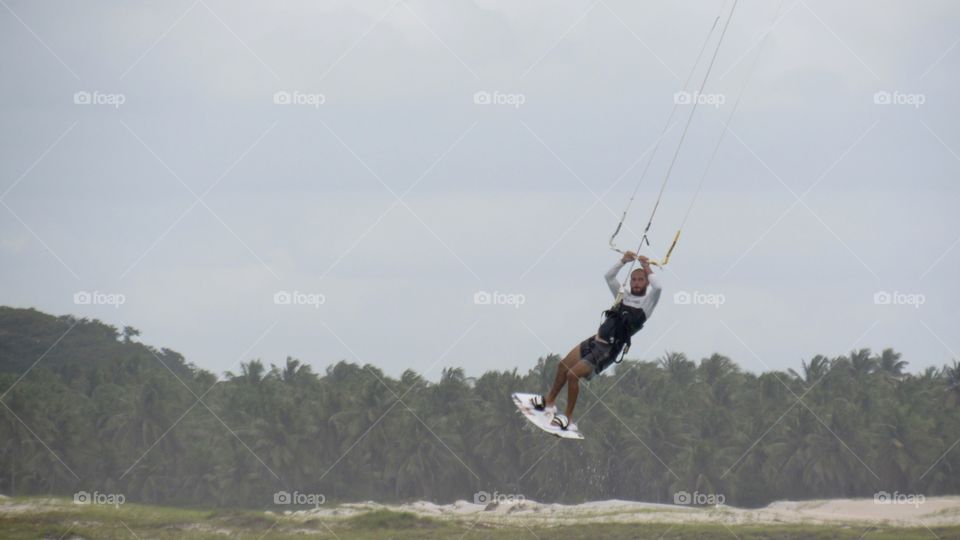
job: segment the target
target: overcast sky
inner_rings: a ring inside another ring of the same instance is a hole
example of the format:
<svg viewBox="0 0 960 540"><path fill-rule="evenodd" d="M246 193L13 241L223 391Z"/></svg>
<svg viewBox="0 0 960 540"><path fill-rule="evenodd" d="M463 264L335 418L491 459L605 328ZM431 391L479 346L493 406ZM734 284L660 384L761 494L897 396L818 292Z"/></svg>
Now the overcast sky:
<svg viewBox="0 0 960 540"><path fill-rule="evenodd" d="M435 380L444 366L462 366L470 376L492 369L527 369L548 352L563 354L594 331L612 298L601 276L618 257L606 245L716 16L728 14L731 1L283 1L172 0L161 2L0 1L0 303L138 327L145 343L175 349L199 366L221 373L255 357L278 365L289 354L322 369L342 359L375 364L393 376L410 367ZM960 348L958 314L960 119L960 5L953 1L739 0L707 87L707 103L698 107L653 226L647 255L661 256L681 221L744 80L749 83L670 263L662 273L664 298L635 342L631 356L652 360L669 350L697 359L719 351L751 371L794 368L815 354L840 355L861 347L901 350L913 371L950 362ZM620 244L635 247L691 107L682 103L629 213Z"/></svg>

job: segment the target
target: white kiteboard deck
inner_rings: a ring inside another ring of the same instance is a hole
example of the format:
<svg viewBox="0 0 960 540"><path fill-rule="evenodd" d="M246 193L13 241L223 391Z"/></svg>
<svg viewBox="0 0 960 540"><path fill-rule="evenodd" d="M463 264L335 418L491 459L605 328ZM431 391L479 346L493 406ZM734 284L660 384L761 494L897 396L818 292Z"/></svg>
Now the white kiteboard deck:
<svg viewBox="0 0 960 540"><path fill-rule="evenodd" d="M552 414L534 409L531 403L531 399L537 394L523 393L513 393L512 398L520 413L530 421L534 425L540 429L552 435L560 438L581 440L585 438L578 431L569 429L565 430L551 424Z"/></svg>

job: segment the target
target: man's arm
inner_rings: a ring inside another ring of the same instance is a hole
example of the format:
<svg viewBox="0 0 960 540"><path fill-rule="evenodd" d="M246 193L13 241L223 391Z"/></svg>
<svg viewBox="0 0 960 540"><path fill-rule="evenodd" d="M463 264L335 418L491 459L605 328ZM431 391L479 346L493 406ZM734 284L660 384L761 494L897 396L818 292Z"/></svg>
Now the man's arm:
<svg viewBox="0 0 960 540"><path fill-rule="evenodd" d="M637 258L633 252L627 251L623 256L620 261L613 266L605 275L605 279L612 294L616 297L620 290L620 283L617 277L618 274L625 264Z"/></svg>
<svg viewBox="0 0 960 540"><path fill-rule="evenodd" d="M659 278L655 277L648 258L644 256L639 256L638 259L640 261L641 265L647 276L648 283L651 289L659 294L662 287L661 286Z"/></svg>
<svg viewBox="0 0 960 540"><path fill-rule="evenodd" d="M616 297L620 289L620 284L617 278L618 273L623 267L625 263L619 261L609 270L608 270L604 277L612 294Z"/></svg>

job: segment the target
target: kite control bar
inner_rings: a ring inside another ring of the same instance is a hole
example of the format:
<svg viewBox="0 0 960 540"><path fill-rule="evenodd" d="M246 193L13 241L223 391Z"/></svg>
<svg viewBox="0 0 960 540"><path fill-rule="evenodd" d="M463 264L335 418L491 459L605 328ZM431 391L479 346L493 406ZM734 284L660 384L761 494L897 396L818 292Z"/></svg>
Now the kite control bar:
<svg viewBox="0 0 960 540"><path fill-rule="evenodd" d="M680 237L681 231L680 229L676 233L670 246L662 260L658 261L653 260L649 260L650 264L662 267L668 264L671 255ZM619 231L622 224L622 222L609 240L609 247L614 251L625 255L625 251L617 247L614 243L614 239ZM646 236L644 236L641 242L641 247L645 242L649 247L649 242Z"/></svg>

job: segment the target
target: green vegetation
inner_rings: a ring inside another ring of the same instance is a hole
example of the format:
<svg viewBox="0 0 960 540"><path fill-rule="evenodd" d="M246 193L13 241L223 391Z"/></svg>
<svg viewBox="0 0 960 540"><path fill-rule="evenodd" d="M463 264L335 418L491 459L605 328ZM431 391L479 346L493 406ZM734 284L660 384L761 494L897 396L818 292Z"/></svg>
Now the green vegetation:
<svg viewBox="0 0 960 540"><path fill-rule="evenodd" d="M673 352L654 362L628 360L582 390L577 419L588 440L561 443L530 430L509 401L511 391L547 389L558 357L541 358L528 373L490 371L473 380L458 369L446 369L435 384L408 370L395 380L374 366L340 362L318 375L295 358L269 368L255 359L221 379L186 362L178 353L137 343L135 328L117 329L97 321L52 316L32 310L0 308L0 493L11 495L58 495L70 497L79 490L124 495L126 502L175 506L274 509L274 493L324 494L326 505L344 501L471 500L476 491L515 493L543 502L574 502L614 498L672 503L676 491L722 494L729 505L753 506L779 499L870 497L879 490L932 495L960 493L960 451L946 452L960 436L960 364L904 375L905 362L895 352L860 350L838 358L815 357L795 371L751 374L720 354L695 362ZM398 529L426 538L436 530L406 517L388 516ZM207 520L231 518L213 513ZM363 520L350 526L365 529Z"/></svg>
<svg viewBox="0 0 960 540"><path fill-rule="evenodd" d="M4 539L69 538L124 540L133 538L176 539L297 539L318 537L345 540L395 539L436 540L451 538L475 539L554 538L592 540L597 538L628 539L710 539L714 538L767 539L835 539L904 540L960 537L960 527L908 528L892 528L864 525L753 525L634 523L596 523L558 526L511 524L503 526L493 526L470 517L459 519L430 519L403 512L376 509L347 519L297 519L255 511L210 512L126 504L119 508L73 505L66 498L55 501L19 498L10 504L33 505L33 511L13 514L4 512L0 503L0 527Z"/></svg>
<svg viewBox="0 0 960 540"><path fill-rule="evenodd" d="M406 512L399 512L388 510L376 510L351 517L346 522L351 528L358 529L392 529L396 530L403 529L418 529L435 528L440 526L439 522L431 519L420 517L412 513Z"/></svg>
<svg viewBox="0 0 960 540"><path fill-rule="evenodd" d="M0 502L0 527L4 539L67 538L126 539L132 538L185 539L225 538L258 539L262 538L281 539L304 538L306 534L340 539L403 539L426 540L449 538L478 539L482 538L507 539L526 537L587 539L602 538L654 539L658 538L685 539L724 538L761 539L912 539L931 538L933 533L940 538L958 538L960 527L895 528L866 525L751 525L640 523L595 523L557 526L512 524L494 526L469 517L458 519L429 519L405 512L374 510L348 518L295 518L249 510L214 512L129 504L117 508L73 505L68 499L53 500L19 497L5 503L12 505L32 505L32 511L20 513L4 512L5 502Z"/></svg>

